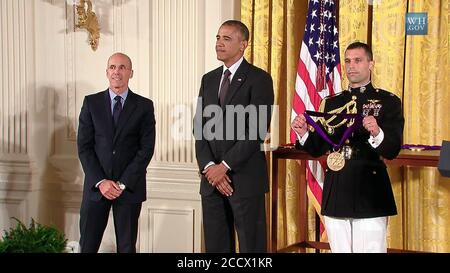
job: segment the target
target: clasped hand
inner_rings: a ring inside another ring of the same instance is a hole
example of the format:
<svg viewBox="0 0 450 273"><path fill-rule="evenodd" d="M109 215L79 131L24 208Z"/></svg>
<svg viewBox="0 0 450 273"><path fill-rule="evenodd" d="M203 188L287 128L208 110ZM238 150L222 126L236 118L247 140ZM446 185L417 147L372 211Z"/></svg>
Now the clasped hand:
<svg viewBox="0 0 450 273"><path fill-rule="evenodd" d="M215 187L224 195L229 196L231 196L233 192L233 189L231 185L231 180L227 174L228 168L222 163L220 164L216 164L209 166L205 171L204 169L203 173L210 184Z"/></svg>
<svg viewBox="0 0 450 273"><path fill-rule="evenodd" d="M105 180L98 186L103 196L109 200L113 200L120 196L121 195L123 191L116 182L115 182L111 180Z"/></svg>

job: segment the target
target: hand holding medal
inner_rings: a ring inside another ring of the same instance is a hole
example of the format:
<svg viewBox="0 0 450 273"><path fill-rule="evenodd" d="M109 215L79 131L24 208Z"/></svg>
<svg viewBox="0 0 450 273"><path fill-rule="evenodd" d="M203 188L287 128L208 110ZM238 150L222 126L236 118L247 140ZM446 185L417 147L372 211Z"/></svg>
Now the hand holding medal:
<svg viewBox="0 0 450 273"><path fill-rule="evenodd" d="M302 138L308 129L307 122L306 124L306 119L303 114L300 114L292 121L291 126L294 131L301 136Z"/></svg>

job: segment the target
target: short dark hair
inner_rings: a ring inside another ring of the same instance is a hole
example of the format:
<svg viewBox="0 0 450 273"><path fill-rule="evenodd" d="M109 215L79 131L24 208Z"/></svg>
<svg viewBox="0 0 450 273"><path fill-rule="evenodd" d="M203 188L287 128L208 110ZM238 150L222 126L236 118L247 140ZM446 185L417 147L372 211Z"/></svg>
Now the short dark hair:
<svg viewBox="0 0 450 273"><path fill-rule="evenodd" d="M229 20L222 23L222 26L226 25L227 26L232 26L237 28L240 32L244 41L248 41L249 39L249 30L245 24L240 21L236 20Z"/></svg>
<svg viewBox="0 0 450 273"><path fill-rule="evenodd" d="M364 49L364 50L370 61L373 61L373 54L371 48L365 43L357 41L352 43L347 47L345 51L352 49L355 49L360 48Z"/></svg>

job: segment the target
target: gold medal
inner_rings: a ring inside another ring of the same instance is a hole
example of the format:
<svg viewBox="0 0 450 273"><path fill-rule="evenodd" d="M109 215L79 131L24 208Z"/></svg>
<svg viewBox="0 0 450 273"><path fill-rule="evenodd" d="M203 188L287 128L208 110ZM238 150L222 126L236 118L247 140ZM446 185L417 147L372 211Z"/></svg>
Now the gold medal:
<svg viewBox="0 0 450 273"><path fill-rule="evenodd" d="M341 153L337 152L333 152L329 154L327 158L327 164L330 169L334 171L340 171L345 165L345 161L344 157Z"/></svg>

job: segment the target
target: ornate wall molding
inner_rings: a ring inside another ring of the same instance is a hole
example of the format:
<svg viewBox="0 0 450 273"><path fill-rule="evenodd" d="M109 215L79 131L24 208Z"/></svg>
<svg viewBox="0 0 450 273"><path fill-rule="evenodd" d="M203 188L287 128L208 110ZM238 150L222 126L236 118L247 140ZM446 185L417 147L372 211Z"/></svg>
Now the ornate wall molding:
<svg viewBox="0 0 450 273"><path fill-rule="evenodd" d="M195 252L194 237L196 226L194 217L195 213L195 209L184 209L166 208L168 209L154 208L149 207L145 212L148 216L148 226L146 230L148 230L148 235L146 241L141 240L141 243L148 247L149 252ZM181 229L178 227L184 227Z"/></svg>
<svg viewBox="0 0 450 273"><path fill-rule="evenodd" d="M0 88L1 92L0 109L0 154L16 154L26 155L28 152L28 143L27 138L29 133L28 128L28 109L27 105L29 76L28 74L27 65L30 64L27 58L27 42L29 42L30 29L28 28L27 21L28 1L24 0L5 0L0 2L0 24L1 28L0 37L0 65L2 69L0 73Z"/></svg>

